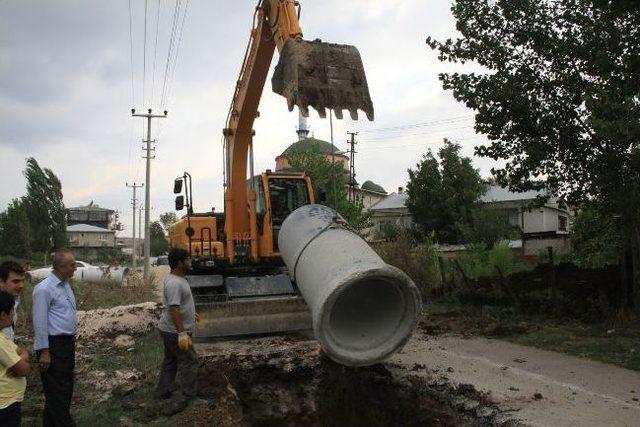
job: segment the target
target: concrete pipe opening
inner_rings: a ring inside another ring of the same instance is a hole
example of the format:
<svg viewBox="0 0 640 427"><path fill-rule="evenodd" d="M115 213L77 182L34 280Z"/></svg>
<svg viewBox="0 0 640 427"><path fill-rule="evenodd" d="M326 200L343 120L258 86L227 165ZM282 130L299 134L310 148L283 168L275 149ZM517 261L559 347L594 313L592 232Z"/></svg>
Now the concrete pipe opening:
<svg viewBox="0 0 640 427"><path fill-rule="evenodd" d="M410 334L415 324L416 312L415 296L410 287L406 286L396 278L386 277L382 275L375 277L375 273L371 272L374 277L358 278L346 282L334 291L325 304L320 320L322 326L318 332L319 339L323 345L323 349L335 360L347 365L357 366L368 365L373 361L383 360L402 346Z"/></svg>
<svg viewBox="0 0 640 427"><path fill-rule="evenodd" d="M421 307L420 293L411 279L399 269L385 263L373 249L332 209L319 205L306 205L291 213L284 222L279 235L279 244L283 258L291 276L312 313L314 333L326 354L336 362L350 366L365 366L381 362L405 344L417 323Z"/></svg>

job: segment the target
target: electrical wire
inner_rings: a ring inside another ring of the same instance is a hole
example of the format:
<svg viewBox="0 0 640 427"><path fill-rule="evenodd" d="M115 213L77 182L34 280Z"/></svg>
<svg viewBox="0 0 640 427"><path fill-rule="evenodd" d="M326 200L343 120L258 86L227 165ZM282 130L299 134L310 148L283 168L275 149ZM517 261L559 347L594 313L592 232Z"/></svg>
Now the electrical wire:
<svg viewBox="0 0 640 427"><path fill-rule="evenodd" d="M159 24L161 5L161 0L158 0L157 13L156 26L156 30L154 48L154 59L153 64L152 81L151 98L151 102L150 104L152 108L154 101L155 85L156 61L157 57L158 34L159 32Z"/></svg>
<svg viewBox="0 0 640 427"><path fill-rule="evenodd" d="M169 79L168 89L165 101L164 107L168 106L172 91L173 83L175 80L175 76L179 55L185 24L190 2L190 0L186 0L183 12L181 26L178 35L178 39L174 56L173 62L173 66L170 78Z"/></svg>
<svg viewBox="0 0 640 427"><path fill-rule="evenodd" d="M131 105L133 106L135 103L134 77L134 72L133 49L133 39L132 32L133 34L132 25L132 15L131 0L128 1L129 8L129 29L130 51L130 55L131 77L131 85L132 101Z"/></svg>
<svg viewBox="0 0 640 427"><path fill-rule="evenodd" d="M166 96L167 83L170 72L170 65L175 38L178 18L181 5L181 0L176 0L174 10L174 14L173 19L170 39L165 66L163 86L160 105L161 105L161 109L164 108Z"/></svg>
<svg viewBox="0 0 640 427"><path fill-rule="evenodd" d="M147 35L147 18L148 4L148 0L145 0L144 21L144 35L143 40L144 38L143 47L143 73L142 96L142 103L144 108L145 100L145 96L146 74L146 57Z"/></svg>
<svg viewBox="0 0 640 427"><path fill-rule="evenodd" d="M394 132L403 131L408 129L426 127L435 126L443 124L448 124L467 120L474 117L474 115L470 115L456 116L454 117L441 119L425 122L409 124L402 125L383 128L365 129L357 131L361 133Z"/></svg>

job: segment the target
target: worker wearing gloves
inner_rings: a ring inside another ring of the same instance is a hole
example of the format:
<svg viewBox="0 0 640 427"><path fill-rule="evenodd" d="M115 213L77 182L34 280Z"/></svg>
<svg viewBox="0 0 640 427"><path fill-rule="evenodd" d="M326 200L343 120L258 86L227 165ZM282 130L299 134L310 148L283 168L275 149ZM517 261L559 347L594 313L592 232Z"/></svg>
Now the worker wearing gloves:
<svg viewBox="0 0 640 427"><path fill-rule="evenodd" d="M157 393L160 399L167 399L172 397L175 388L174 384L177 375L181 393L174 398L174 405L167 405L175 412L181 410L192 400L196 397L198 363L191 336L195 327L196 317L194 301L189 285L185 277L191 266L188 252L182 249L173 248L169 251L168 258L171 272L164 281L163 285L162 296L163 309L158 326L164 346L164 359L161 365Z"/></svg>

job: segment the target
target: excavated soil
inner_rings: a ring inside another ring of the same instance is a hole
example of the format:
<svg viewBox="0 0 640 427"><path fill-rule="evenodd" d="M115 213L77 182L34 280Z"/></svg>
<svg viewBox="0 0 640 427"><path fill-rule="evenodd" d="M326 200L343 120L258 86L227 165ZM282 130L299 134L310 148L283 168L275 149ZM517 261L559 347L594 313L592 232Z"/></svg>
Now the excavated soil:
<svg viewBox="0 0 640 427"><path fill-rule="evenodd" d="M497 413L472 386L453 388L424 375L417 375L415 370L384 364L363 368L350 368L334 363L322 354L314 341L285 338L269 339L218 345L201 348L201 370L199 378L200 397L208 403L193 405L180 415L177 421L178 425L215 426L400 426L425 425L446 426L496 425L495 418Z"/></svg>

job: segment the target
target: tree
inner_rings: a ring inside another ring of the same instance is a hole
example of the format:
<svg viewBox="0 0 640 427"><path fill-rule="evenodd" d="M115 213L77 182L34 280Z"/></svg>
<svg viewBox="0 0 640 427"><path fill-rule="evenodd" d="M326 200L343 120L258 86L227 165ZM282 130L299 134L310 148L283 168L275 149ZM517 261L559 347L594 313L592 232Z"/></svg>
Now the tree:
<svg viewBox="0 0 640 427"><path fill-rule="evenodd" d="M619 215L626 234L634 240L635 268L637 272L640 237L640 104L638 89L640 85L640 10L635 0L527 0L523 1L457 0L452 8L461 37L440 41L427 38L427 45L439 52L439 60L459 63L476 62L489 72L447 73L439 75L444 88L453 90L454 97L476 111L476 131L486 134L491 143L475 148L478 155L504 161L504 166L493 170L498 182L509 186L511 190L545 189L568 203L577 205L588 200L599 204L607 215Z"/></svg>
<svg viewBox="0 0 640 427"><path fill-rule="evenodd" d="M603 212L599 206L592 203L586 203L572 220L570 232L570 239L572 251L571 256L572 261L581 267L599 267L609 264L616 264L619 259L623 245L619 221Z"/></svg>
<svg viewBox="0 0 640 427"><path fill-rule="evenodd" d="M438 242L453 243L460 242L462 237L459 229L461 225L469 225L472 221L472 213L480 197L484 193L485 188L477 169L474 169L469 158L460 156L460 146L445 139L444 146L438 151L439 162L430 149L414 169L408 169L409 179L407 186L408 199L406 204L414 219L424 234L433 235Z"/></svg>
<svg viewBox="0 0 640 427"><path fill-rule="evenodd" d="M66 247L68 243L66 232L66 210L64 204L61 183L55 174L48 168L42 169L34 158L28 158L23 173L27 181L27 194L24 200L26 205L28 218L31 231L31 246L34 251L45 252Z"/></svg>
<svg viewBox="0 0 640 427"><path fill-rule="evenodd" d="M157 221L155 221L150 224L150 252L152 256L156 256L163 255L168 251L169 247L169 243L166 237L162 224Z"/></svg>
<svg viewBox="0 0 640 427"><path fill-rule="evenodd" d="M287 158L292 169L306 173L311 179L316 202L335 208L346 221L357 230L361 230L371 226L371 212L365 211L362 197L357 197L355 202L349 202L347 185L342 162L333 163L326 159L325 155L320 151L319 144L315 143L306 151L295 151L289 154ZM323 192L325 196L325 200L321 202L320 197Z"/></svg>
<svg viewBox="0 0 640 427"><path fill-rule="evenodd" d="M458 228L465 243L484 243L488 249L492 248L498 243L506 239L511 239L517 236L516 229L509 224L508 214L505 210L478 205L472 212L470 224L458 224Z"/></svg>
<svg viewBox="0 0 640 427"><path fill-rule="evenodd" d="M26 202L23 197L12 201L4 212L0 213L0 254L11 255L15 257L28 259L32 256L31 245L31 233L28 219Z"/></svg>
<svg viewBox="0 0 640 427"><path fill-rule="evenodd" d="M177 222L179 220L177 216L174 212L167 212L160 215L160 222L166 233L170 232L169 231L170 226Z"/></svg>

